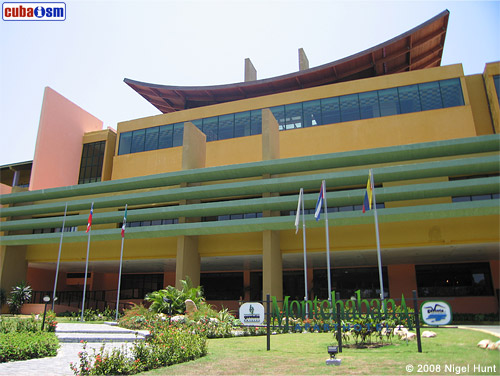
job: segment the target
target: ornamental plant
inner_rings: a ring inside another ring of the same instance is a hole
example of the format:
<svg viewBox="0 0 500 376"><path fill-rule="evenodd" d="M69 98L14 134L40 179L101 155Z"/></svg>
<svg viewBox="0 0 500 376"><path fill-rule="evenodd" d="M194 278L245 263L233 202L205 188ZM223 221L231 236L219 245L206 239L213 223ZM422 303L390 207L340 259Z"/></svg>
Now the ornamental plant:
<svg viewBox="0 0 500 376"><path fill-rule="evenodd" d="M17 285L13 287L8 299L7 298L7 303L9 306L10 313L14 314L18 314L20 312L22 305L30 301L32 292L31 288L24 280Z"/></svg>
<svg viewBox="0 0 500 376"><path fill-rule="evenodd" d="M188 276L185 280L181 280L181 289L178 289L172 286L168 286L164 289L152 292L146 295L145 300L151 303L149 308L152 312L168 314L169 313L174 314L184 314L185 310L186 310L185 301L189 299L195 303L197 307L205 300L203 296L203 291L201 286L193 287L190 279ZM168 312L170 308L172 312Z"/></svg>

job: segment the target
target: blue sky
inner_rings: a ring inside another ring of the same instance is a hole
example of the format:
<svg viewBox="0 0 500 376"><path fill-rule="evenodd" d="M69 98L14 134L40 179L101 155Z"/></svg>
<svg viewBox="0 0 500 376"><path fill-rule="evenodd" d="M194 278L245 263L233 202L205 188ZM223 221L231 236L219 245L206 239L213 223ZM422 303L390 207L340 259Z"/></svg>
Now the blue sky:
<svg viewBox="0 0 500 376"><path fill-rule="evenodd" d="M0 165L29 160L33 158L44 87L50 87L115 129L118 122L159 114L157 110L123 82L124 78L160 84L193 86L225 84L243 81L244 58L251 58L260 79L298 71L297 50L303 47L312 67L340 59L374 46L409 30L448 8L450 15L442 65L462 63L466 74L482 73L486 62L500 61L500 1L334 1L330 0L284 1L275 0L191 1L66 1L67 19L61 22L0 22Z"/></svg>

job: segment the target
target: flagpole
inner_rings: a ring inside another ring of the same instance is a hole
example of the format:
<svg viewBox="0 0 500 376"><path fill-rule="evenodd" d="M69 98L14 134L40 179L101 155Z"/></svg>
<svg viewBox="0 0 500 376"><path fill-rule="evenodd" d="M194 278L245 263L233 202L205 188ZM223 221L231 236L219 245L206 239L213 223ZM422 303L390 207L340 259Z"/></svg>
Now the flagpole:
<svg viewBox="0 0 500 376"><path fill-rule="evenodd" d="M116 310L115 321L118 321L119 299L120 300L121 279L122 271L123 252L124 244L124 232L126 224L127 203L125 207L124 222L122 226L122 230L121 251L120 256L119 273L118 284L117 297Z"/></svg>
<svg viewBox="0 0 500 376"><path fill-rule="evenodd" d="M325 217L325 231L326 235L327 267L328 289L328 300L330 301L330 305L332 300L331 295L331 280L330 257L330 250L329 233L328 214L327 210L326 187L326 183L324 179L322 182L323 197L324 196L323 200Z"/></svg>
<svg viewBox="0 0 500 376"><path fill-rule="evenodd" d="M307 303L308 297L308 287L307 266L306 244L306 227L305 220L304 203L304 199L303 188L300 189L300 194L302 198L301 208L302 210L303 235L303 243L304 263L304 267L305 289L305 300L306 320L308 317L308 307Z"/></svg>
<svg viewBox="0 0 500 376"><path fill-rule="evenodd" d="M374 186L374 178L373 174L372 169L370 169L371 183L374 211L375 222L376 234L377 249L378 269L379 275L380 291L381 289L380 295L382 303L382 307L384 307L384 291L382 271L381 253L380 246L379 228L378 223L378 216L377 211L376 198Z"/></svg>
<svg viewBox="0 0 500 376"><path fill-rule="evenodd" d="M67 202L66 202L63 220L61 231L60 241L58 255L56 270L55 277L53 293L52 302L52 311L54 311L57 284L59 268L60 264L60 260L62 247L63 237L65 227L65 223L67 211L67 206L68 206Z"/></svg>
<svg viewBox="0 0 500 376"><path fill-rule="evenodd" d="M88 237L86 261L85 273L83 291L82 303L81 318L82 323L84 320L84 309L85 301L86 289L88 272L89 250L90 246L91 224L92 219L93 205L94 203L92 202L90 215L89 216L89 220L87 225Z"/></svg>

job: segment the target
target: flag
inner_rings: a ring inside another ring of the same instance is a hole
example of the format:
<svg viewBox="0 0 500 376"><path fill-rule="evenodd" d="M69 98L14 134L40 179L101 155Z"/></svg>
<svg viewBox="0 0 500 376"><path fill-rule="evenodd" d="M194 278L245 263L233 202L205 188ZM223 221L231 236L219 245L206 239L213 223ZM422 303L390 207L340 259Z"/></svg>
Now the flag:
<svg viewBox="0 0 500 376"><path fill-rule="evenodd" d="M370 170L364 199L363 206L363 212L364 214L366 210L371 210L372 208L373 194L373 188L371 176L371 170Z"/></svg>
<svg viewBox="0 0 500 376"><path fill-rule="evenodd" d="M299 194L297 210L296 215L295 224L296 230L296 234L298 233L300 218L300 210L303 197L303 188L301 188Z"/></svg>
<svg viewBox="0 0 500 376"><path fill-rule="evenodd" d="M316 206L315 211L314 218L315 216L316 221L319 221L324 198L324 193L323 182L320 189L320 191Z"/></svg>
<svg viewBox="0 0 500 376"><path fill-rule="evenodd" d="M93 207L94 203L92 203L90 212L88 220L87 228L86 233L88 233L90 231L92 223L93 209Z"/></svg>
<svg viewBox="0 0 500 376"><path fill-rule="evenodd" d="M124 238L126 225L127 209L127 204L125 208L125 209L123 222L121 230L121 234L122 238Z"/></svg>

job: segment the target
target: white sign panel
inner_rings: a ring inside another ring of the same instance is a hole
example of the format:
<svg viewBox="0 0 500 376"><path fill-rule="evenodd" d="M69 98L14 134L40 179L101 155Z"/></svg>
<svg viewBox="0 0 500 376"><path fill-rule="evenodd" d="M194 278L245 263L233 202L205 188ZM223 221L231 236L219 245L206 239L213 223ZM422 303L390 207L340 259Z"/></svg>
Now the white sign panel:
<svg viewBox="0 0 500 376"><path fill-rule="evenodd" d="M449 324L452 320L452 312L451 308L449 304L443 301L427 301L422 304L421 308L421 312L423 320L426 324L431 325L445 325Z"/></svg>
<svg viewBox="0 0 500 376"><path fill-rule="evenodd" d="M264 306L260 303L249 302L251 303L245 303L240 306L239 313L239 319L243 325L260 325L264 322L265 318L265 313Z"/></svg>

